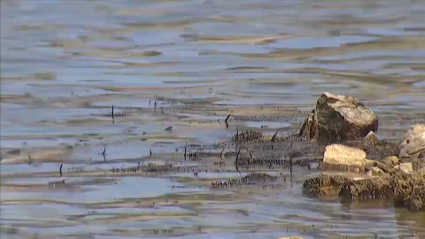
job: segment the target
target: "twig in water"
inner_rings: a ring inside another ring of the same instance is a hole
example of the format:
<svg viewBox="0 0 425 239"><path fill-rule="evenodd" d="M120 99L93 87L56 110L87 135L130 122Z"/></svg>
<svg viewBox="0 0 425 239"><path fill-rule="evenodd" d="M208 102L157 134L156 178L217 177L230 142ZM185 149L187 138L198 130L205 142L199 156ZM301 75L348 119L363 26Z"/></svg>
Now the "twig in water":
<svg viewBox="0 0 425 239"><path fill-rule="evenodd" d="M154 112L156 112L156 110L157 102L155 100L154 105Z"/></svg>
<svg viewBox="0 0 425 239"><path fill-rule="evenodd" d="M32 163L32 159L30 155L28 153L28 161L29 159L28 165L31 165Z"/></svg>
<svg viewBox="0 0 425 239"><path fill-rule="evenodd" d="M60 176L62 176L62 170L63 164L61 164L59 170Z"/></svg>
<svg viewBox="0 0 425 239"><path fill-rule="evenodd" d="M275 142L276 137L278 133L279 129L278 128L273 136L272 135L271 142Z"/></svg>
<svg viewBox="0 0 425 239"><path fill-rule="evenodd" d="M239 150L236 157L235 161L236 171L240 173L241 175L241 173L238 168L238 162L239 156L241 149L239 149Z"/></svg>
<svg viewBox="0 0 425 239"><path fill-rule="evenodd" d="M112 109L111 114L112 122L113 124L115 120L114 115L114 107L112 104Z"/></svg>
<svg viewBox="0 0 425 239"><path fill-rule="evenodd" d="M228 126L228 121L231 115L230 114L226 117L225 121L226 127L227 129L229 125Z"/></svg>
<svg viewBox="0 0 425 239"><path fill-rule="evenodd" d="M106 154L107 156L106 151L107 145L105 145L104 149L101 154L103 156L104 160L105 162L106 160Z"/></svg>
<svg viewBox="0 0 425 239"><path fill-rule="evenodd" d="M153 153L152 152L150 148L149 152L150 150L150 154L149 158L151 158Z"/></svg>
<svg viewBox="0 0 425 239"><path fill-rule="evenodd" d="M235 136L235 141L238 141L238 135L239 137L238 128Z"/></svg>
<svg viewBox="0 0 425 239"><path fill-rule="evenodd" d="M219 157L221 158L219 159L222 159L222 155L225 149L224 147L223 149L220 153Z"/></svg>
<svg viewBox="0 0 425 239"><path fill-rule="evenodd" d="M187 142L186 142L184 154L184 159L186 162L187 154Z"/></svg>

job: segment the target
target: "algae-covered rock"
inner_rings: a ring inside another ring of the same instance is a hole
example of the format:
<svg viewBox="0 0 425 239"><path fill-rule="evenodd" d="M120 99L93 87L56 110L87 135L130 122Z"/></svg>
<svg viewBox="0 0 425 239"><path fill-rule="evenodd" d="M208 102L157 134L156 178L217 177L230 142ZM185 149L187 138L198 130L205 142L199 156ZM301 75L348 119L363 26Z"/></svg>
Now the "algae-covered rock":
<svg viewBox="0 0 425 239"><path fill-rule="evenodd" d="M396 206L404 206L411 210L420 210L425 211L425 171L421 171L421 172L409 175L401 172L393 174L386 174L382 176L370 177L365 176L353 177L352 175L330 174L325 173L320 176L308 179L303 183L303 192L310 196L337 195L345 200L364 200L372 198L386 198L393 201Z"/></svg>
<svg viewBox="0 0 425 239"><path fill-rule="evenodd" d="M380 198L385 197L388 192L389 188L389 184L388 180L384 177L370 177L372 178L367 178L359 180L350 180L341 187L341 191L339 192L339 196L345 199L356 200L362 200L374 198Z"/></svg>
<svg viewBox="0 0 425 239"><path fill-rule="evenodd" d="M392 177L390 182L392 190L392 198L394 201L395 205L402 206L406 206L408 209L418 211L416 210L421 210L425 211L425 172L420 172L414 175L409 175L400 173Z"/></svg>
<svg viewBox="0 0 425 239"><path fill-rule="evenodd" d="M233 141L238 142L255 142L261 140L263 137L263 135L261 131L251 130L249 131L247 131L240 133L237 132L233 138Z"/></svg>
<svg viewBox="0 0 425 239"><path fill-rule="evenodd" d="M338 142L350 140L355 140L366 136L371 131L377 132L378 128L378 119L376 115L353 97L349 96L335 95L326 92L321 95L316 104L316 108L306 119L299 133L299 136L304 137L310 140L316 140L328 142Z"/></svg>
<svg viewBox="0 0 425 239"><path fill-rule="evenodd" d="M325 173L323 175L305 180L303 184L303 193L310 196L334 196L338 195L340 191L342 186L349 180L348 178L341 175L329 175Z"/></svg>

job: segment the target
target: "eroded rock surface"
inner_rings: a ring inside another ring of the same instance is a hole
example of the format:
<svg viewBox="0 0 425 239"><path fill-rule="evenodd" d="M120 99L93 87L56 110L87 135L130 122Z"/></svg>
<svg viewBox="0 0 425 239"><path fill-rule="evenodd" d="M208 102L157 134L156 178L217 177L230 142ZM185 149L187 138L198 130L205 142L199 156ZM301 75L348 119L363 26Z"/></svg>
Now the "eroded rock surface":
<svg viewBox="0 0 425 239"><path fill-rule="evenodd" d="M366 158L366 154L363 150L356 148L351 147L340 144L333 144L326 147L325 149L323 163L333 165L359 166L365 166L367 161Z"/></svg>
<svg viewBox="0 0 425 239"><path fill-rule="evenodd" d="M355 98L350 96L334 95L330 93L323 93L317 102L316 107L306 119L300 131L299 136L301 137L305 137L310 140L315 140L327 142L340 142L350 140L355 140L366 136L371 131L377 132L378 128L378 118L373 112L365 107L362 103L357 101Z"/></svg>

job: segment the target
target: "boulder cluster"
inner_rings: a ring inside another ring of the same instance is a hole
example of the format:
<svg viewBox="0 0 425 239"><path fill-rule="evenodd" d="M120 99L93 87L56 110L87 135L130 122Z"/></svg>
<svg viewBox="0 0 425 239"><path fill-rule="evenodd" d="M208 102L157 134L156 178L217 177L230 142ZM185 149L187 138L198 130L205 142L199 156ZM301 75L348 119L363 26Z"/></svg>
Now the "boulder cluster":
<svg viewBox="0 0 425 239"><path fill-rule="evenodd" d="M324 152L322 167L323 171L321 175L307 180L303 184L304 193L314 196L333 196L337 195L344 199L353 200L364 200L372 198L386 198L392 200L396 206L404 206L411 210L425 210L425 125L414 125L406 133L404 139L398 144L380 140L376 134L378 130L378 119L376 115L353 97L342 96L329 93L323 93L317 102L315 109L307 116L299 133L300 137L305 137L309 140L327 144Z"/></svg>

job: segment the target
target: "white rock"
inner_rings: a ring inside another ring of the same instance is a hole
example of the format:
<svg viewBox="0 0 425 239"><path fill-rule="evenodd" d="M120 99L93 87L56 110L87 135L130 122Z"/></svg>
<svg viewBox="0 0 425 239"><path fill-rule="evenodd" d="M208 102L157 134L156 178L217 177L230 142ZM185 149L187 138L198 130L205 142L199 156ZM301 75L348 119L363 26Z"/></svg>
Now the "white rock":
<svg viewBox="0 0 425 239"><path fill-rule="evenodd" d="M352 166L363 166L367 163L366 154L363 150L356 148L343 145L339 144L334 144L327 146L325 149L324 158L323 162L328 164L332 164Z"/></svg>

